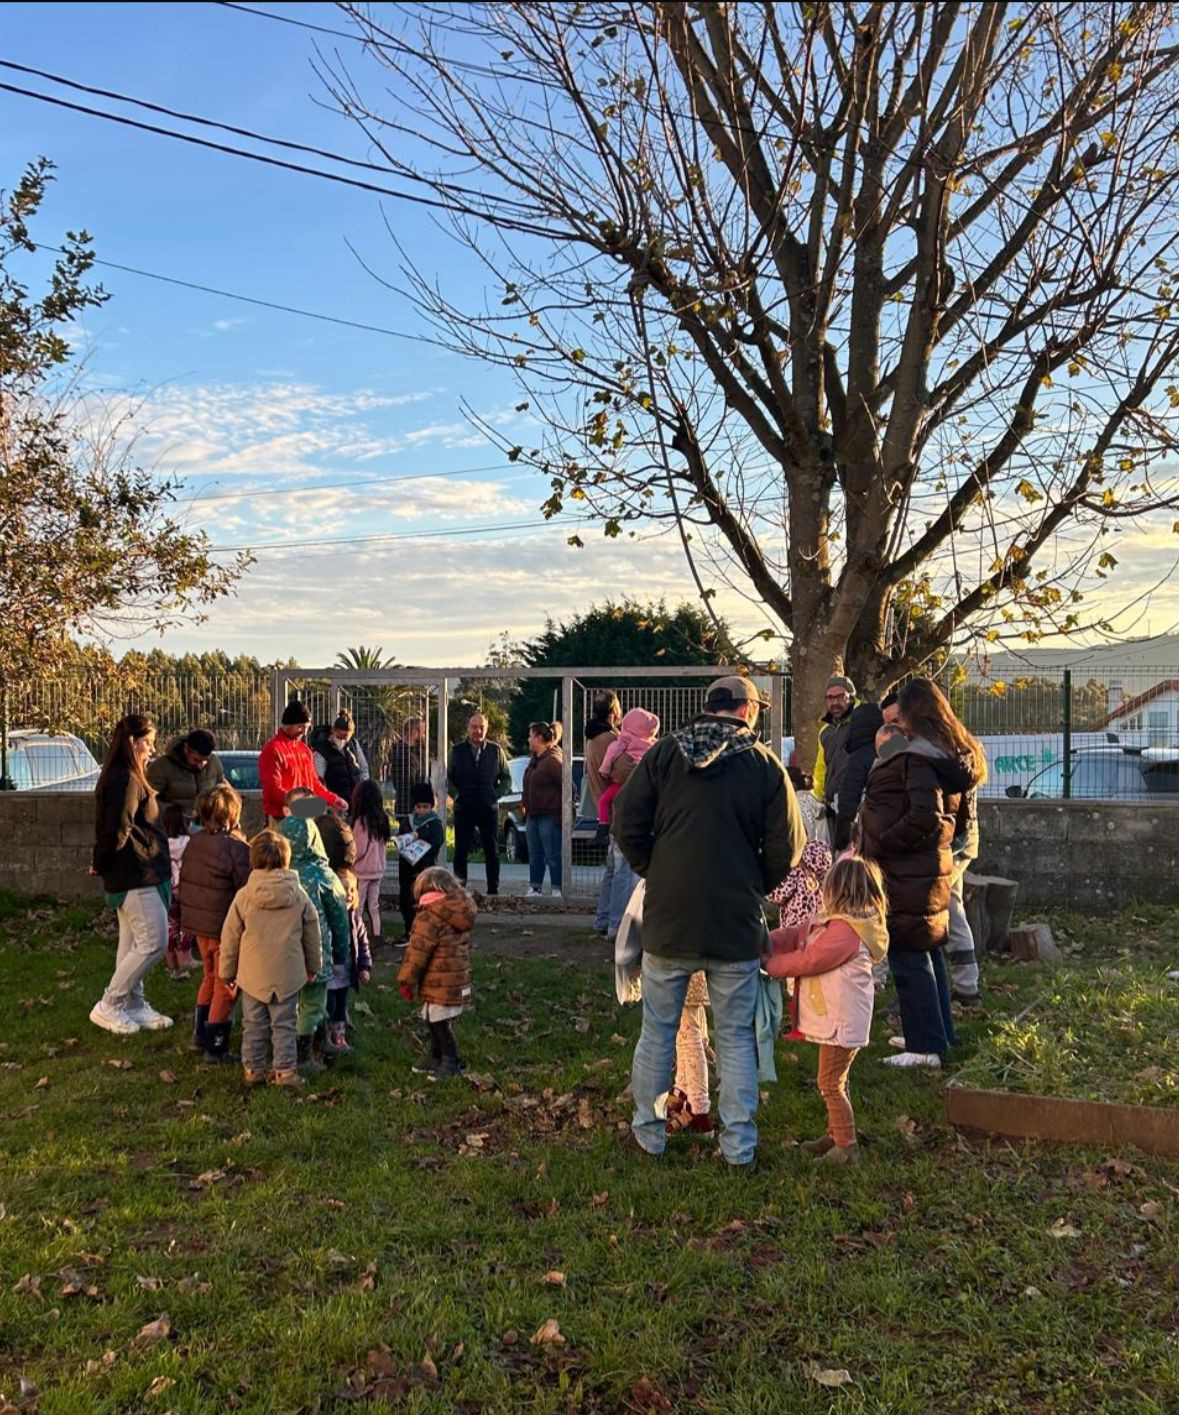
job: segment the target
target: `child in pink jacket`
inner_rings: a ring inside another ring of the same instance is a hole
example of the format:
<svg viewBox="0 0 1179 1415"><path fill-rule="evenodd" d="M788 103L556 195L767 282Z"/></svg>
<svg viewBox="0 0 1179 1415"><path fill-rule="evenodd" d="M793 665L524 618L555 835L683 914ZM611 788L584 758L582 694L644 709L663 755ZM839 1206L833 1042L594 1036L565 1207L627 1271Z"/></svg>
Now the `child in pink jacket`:
<svg viewBox="0 0 1179 1415"><path fill-rule="evenodd" d="M854 1116L848 1093L848 1073L858 1051L868 1044L874 1004L873 965L887 955L887 899L881 873L874 863L852 855L836 862L824 880L821 912L812 923L778 928L770 934L771 951L762 961L769 976L799 978L798 1027L806 1039L819 1045L818 1087L828 1110L828 1128L826 1136L802 1144L801 1148L818 1160L838 1164L855 1163L859 1158Z"/></svg>
<svg viewBox="0 0 1179 1415"><path fill-rule="evenodd" d="M654 743L659 733L660 719L654 714L638 708L629 711L622 717L619 735L607 748L600 767L600 776L609 783L598 799L598 825L609 825L611 806L634 766Z"/></svg>

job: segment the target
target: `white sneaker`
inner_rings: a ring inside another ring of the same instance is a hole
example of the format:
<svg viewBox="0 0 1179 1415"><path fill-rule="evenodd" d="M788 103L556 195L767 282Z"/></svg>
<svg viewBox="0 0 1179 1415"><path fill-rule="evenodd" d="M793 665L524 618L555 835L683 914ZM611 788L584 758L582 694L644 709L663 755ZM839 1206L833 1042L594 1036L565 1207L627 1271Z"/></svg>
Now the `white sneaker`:
<svg viewBox="0 0 1179 1415"><path fill-rule="evenodd" d="M126 1015L142 1029L152 1031L162 1031L174 1026L174 1019L158 1012L144 999L130 999L126 1007Z"/></svg>
<svg viewBox="0 0 1179 1415"><path fill-rule="evenodd" d="M133 1035L141 1029L139 1024L127 1013L108 1006L102 999L93 1006L88 1019L95 1025L116 1035Z"/></svg>
<svg viewBox="0 0 1179 1415"><path fill-rule="evenodd" d="M550 898L559 900L564 898L561 890L557 889L553 889L550 894Z"/></svg>
<svg viewBox="0 0 1179 1415"><path fill-rule="evenodd" d="M902 1052L905 1050L905 1041L903 1036L899 1035L895 1035L888 1038L888 1043L889 1047Z"/></svg>
<svg viewBox="0 0 1179 1415"><path fill-rule="evenodd" d="M882 1058L882 1064L904 1068L910 1068L923 1067L933 1069L940 1069L942 1064L940 1056L936 1054L927 1054L902 1051L896 1055Z"/></svg>
<svg viewBox="0 0 1179 1415"><path fill-rule="evenodd" d="M530 899L538 899L543 898L543 894L541 890L533 888L529 888L523 898Z"/></svg>

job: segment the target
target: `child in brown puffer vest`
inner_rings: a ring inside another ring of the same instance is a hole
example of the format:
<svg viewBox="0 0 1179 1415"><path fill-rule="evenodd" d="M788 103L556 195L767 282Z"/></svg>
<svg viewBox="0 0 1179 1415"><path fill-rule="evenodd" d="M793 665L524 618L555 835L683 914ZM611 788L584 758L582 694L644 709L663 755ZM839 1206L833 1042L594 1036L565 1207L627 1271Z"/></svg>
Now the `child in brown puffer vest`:
<svg viewBox="0 0 1179 1415"><path fill-rule="evenodd" d="M471 998L470 942L477 911L471 895L449 871L436 867L425 870L414 883L417 907L405 957L397 976L402 997L407 1001L422 1000L422 1017L429 1027L431 1049L429 1059L419 1068L431 1077L460 1074L465 1068L458 1054L452 1023L465 1009Z"/></svg>

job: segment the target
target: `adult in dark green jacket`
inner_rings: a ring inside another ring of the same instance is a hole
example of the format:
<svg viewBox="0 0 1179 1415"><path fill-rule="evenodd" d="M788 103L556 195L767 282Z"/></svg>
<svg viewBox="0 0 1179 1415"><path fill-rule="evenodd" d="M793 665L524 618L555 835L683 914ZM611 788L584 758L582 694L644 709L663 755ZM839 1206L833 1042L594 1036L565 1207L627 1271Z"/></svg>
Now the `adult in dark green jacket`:
<svg viewBox="0 0 1179 1415"><path fill-rule="evenodd" d="M147 769L148 781L157 794L158 803L161 810L170 805L178 806L189 820L194 819L196 798L225 780L224 771L215 751L215 740L210 733L202 729L197 729L174 742L166 754L151 761Z"/></svg>
<svg viewBox="0 0 1179 1415"><path fill-rule="evenodd" d="M720 1082L721 1149L729 1163L745 1171L755 1164L758 1091L755 1025L760 957L767 944L763 899L799 861L806 838L802 817L783 765L753 734L762 705L754 683L732 676L709 686L705 714L653 746L637 764L614 804L612 831L621 852L646 883L643 917L643 1028L634 1056L632 1083L636 1108L632 1128L639 1147L657 1156L665 1144L665 1115L659 1112L674 1070L675 1037L689 980L696 970L706 973L713 1010Z"/></svg>

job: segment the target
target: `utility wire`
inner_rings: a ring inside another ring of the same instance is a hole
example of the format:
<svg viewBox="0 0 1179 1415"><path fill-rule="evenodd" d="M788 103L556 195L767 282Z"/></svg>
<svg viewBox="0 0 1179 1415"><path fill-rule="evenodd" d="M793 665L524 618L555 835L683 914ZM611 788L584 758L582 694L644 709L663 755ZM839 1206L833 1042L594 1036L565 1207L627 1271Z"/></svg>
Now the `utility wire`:
<svg viewBox="0 0 1179 1415"><path fill-rule="evenodd" d="M115 91L89 85L46 71L0 58L0 68L34 76L74 90L135 106L148 111L293 151L321 157L343 164L389 175L389 166L346 156L333 151L288 140L264 135L251 130L167 107Z"/></svg>
<svg viewBox="0 0 1179 1415"><path fill-rule="evenodd" d="M447 527L426 531L393 532L360 537L318 538L230 545L213 545L208 548L216 553L241 552L248 551L255 554L269 550L323 546L358 545L380 542L434 538L451 538L545 527L564 530L568 524L585 524L581 521L558 525L550 520L496 524L462 528Z"/></svg>
<svg viewBox="0 0 1179 1415"><path fill-rule="evenodd" d="M413 342L434 344L441 348L449 348L444 343L424 334L419 335L347 319L217 288L95 257L93 264L137 276L228 299L315 320ZM67 254L60 248L38 242L38 248L58 254Z"/></svg>
<svg viewBox="0 0 1179 1415"><path fill-rule="evenodd" d="M316 24L275 13L226 0L216 0L223 7L258 17L280 22L307 30L347 39L363 44L372 43L361 35Z"/></svg>

